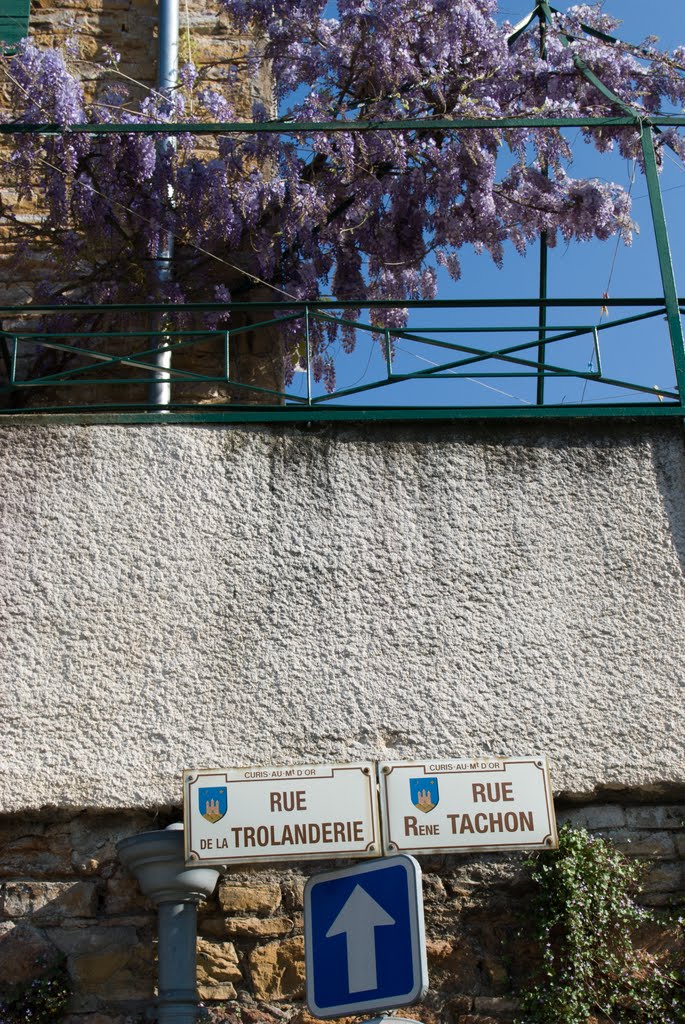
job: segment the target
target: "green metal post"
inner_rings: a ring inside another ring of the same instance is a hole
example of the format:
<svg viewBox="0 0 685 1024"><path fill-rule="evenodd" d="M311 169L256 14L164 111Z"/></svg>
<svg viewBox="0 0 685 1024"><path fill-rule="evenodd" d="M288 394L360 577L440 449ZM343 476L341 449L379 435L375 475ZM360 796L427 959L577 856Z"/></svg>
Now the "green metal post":
<svg viewBox="0 0 685 1024"><path fill-rule="evenodd" d="M681 405L685 397L685 346L676 285L662 195L659 182L652 130L651 126L643 123L640 127L641 143L657 251L665 302L667 320Z"/></svg>
<svg viewBox="0 0 685 1024"><path fill-rule="evenodd" d="M540 238L539 279L539 294L541 301L547 298L548 249L547 240L547 231L542 231ZM546 349L545 344L547 320L547 310L545 305L541 303L538 311L539 341L537 353L538 362L543 365L546 360ZM544 405L544 397L545 381L544 370L541 370L537 378L536 405ZM544 60L547 54L546 39L546 23L542 12L540 19L540 55ZM546 178L549 174L547 159L543 159L541 170Z"/></svg>
<svg viewBox="0 0 685 1024"><path fill-rule="evenodd" d="M548 257L547 232L543 231L540 237L539 293L541 299L547 299L547 277ZM546 348L545 344L547 320L547 310L545 305L541 304L539 309L538 324L539 330L538 335L539 341L537 351L538 362L542 365L546 360ZM536 400L536 405L544 405L545 372L541 369L537 377Z"/></svg>
<svg viewBox="0 0 685 1024"><path fill-rule="evenodd" d="M312 400L312 386L311 363L310 331L309 322L309 306L305 307L305 334L306 356L307 393L307 404L311 406Z"/></svg>
<svg viewBox="0 0 685 1024"><path fill-rule="evenodd" d="M599 340L598 328L595 326L593 329L593 342L597 376L602 377L602 371L601 354Z"/></svg>

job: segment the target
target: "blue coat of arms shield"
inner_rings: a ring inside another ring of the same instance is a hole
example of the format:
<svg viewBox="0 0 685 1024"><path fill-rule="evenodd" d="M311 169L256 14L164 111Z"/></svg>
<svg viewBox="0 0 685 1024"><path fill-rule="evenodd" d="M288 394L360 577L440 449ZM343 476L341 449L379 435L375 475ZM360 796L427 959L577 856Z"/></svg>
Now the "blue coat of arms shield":
<svg viewBox="0 0 685 1024"><path fill-rule="evenodd" d="M199 788L198 794L199 806L200 812L204 818L212 823L219 821L227 813L227 787L215 787Z"/></svg>
<svg viewBox="0 0 685 1024"><path fill-rule="evenodd" d="M413 805L418 809L426 813L430 812L439 803L439 794L438 781L436 777L422 777L409 779L411 800Z"/></svg>

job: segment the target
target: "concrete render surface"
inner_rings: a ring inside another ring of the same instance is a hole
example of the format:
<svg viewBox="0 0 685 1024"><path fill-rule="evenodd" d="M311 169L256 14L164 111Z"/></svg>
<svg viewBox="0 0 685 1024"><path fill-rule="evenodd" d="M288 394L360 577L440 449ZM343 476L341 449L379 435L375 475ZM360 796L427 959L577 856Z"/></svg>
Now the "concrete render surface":
<svg viewBox="0 0 685 1024"><path fill-rule="evenodd" d="M0 811L26 811L47 807L160 807L180 803L182 768L386 759L548 754L556 790L581 796L603 788L641 787L654 793L683 784L685 456L681 426L668 424L535 425L379 424L316 427L30 424L18 420L0 425L2 610Z"/></svg>

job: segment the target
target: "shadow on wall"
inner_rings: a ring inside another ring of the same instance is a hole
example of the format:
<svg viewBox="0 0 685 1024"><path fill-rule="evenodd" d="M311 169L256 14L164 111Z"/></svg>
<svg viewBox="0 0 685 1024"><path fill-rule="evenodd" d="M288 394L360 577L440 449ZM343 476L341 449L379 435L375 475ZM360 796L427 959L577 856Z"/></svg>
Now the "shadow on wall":
<svg viewBox="0 0 685 1024"><path fill-rule="evenodd" d="M679 423L673 427L673 431L680 441L679 445L652 443L652 457L658 489L662 499L664 510L670 525L670 536L682 570L685 574L685 440L682 427Z"/></svg>
<svg viewBox="0 0 685 1024"><path fill-rule="evenodd" d="M113 815L85 813L64 820L60 813L27 821L25 815L0 817L0 1000L22 990L34 980L50 973L61 961L65 963L74 993L69 1008L76 1012L98 1012L116 1004L119 1012L125 1007L138 1009L153 997L155 976L154 951L156 913L116 857L116 842L134 833L156 827L161 815L133 812Z"/></svg>

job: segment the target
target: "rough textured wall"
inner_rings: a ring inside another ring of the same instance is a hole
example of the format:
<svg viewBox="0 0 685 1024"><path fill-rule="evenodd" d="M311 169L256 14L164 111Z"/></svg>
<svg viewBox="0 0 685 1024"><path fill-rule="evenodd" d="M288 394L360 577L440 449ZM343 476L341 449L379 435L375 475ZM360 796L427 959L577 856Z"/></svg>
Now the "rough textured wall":
<svg viewBox="0 0 685 1024"><path fill-rule="evenodd" d="M685 542L685 469L681 427L560 427L360 426L323 428L55 426L13 423L0 427L0 481L4 639L1 694L4 735L0 806L5 811L42 807L154 807L179 802L182 767L450 755L548 753L556 789L588 794L594 787L636 787L674 793L682 781L682 717L685 599L681 563Z"/></svg>

